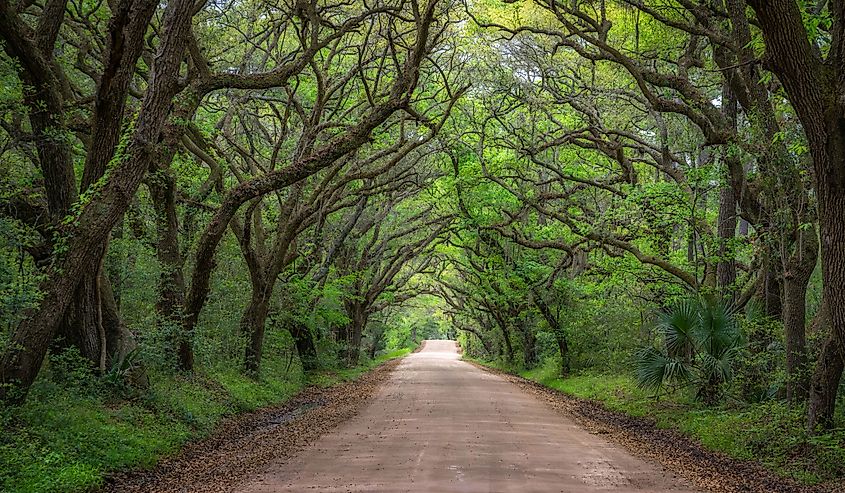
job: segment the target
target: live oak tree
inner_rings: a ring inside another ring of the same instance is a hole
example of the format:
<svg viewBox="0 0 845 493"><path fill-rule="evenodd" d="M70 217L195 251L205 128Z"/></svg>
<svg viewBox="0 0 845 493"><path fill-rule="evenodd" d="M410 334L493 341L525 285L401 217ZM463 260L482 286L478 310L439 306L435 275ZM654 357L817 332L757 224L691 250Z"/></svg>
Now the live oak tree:
<svg viewBox="0 0 845 493"><path fill-rule="evenodd" d="M67 317L66 312L78 298L76 294L84 279L99 274L104 248L104 240L126 210L130 200L154 159L154 143L158 141L172 99L178 91L178 74L195 5L184 0L168 4L160 25L163 35L150 70L149 80L137 117L124 145L117 154L125 100L147 27L156 4L128 2L116 5L107 45L109 54L104 65L107 69L97 82L100 105L95 112L92 135L99 135L96 144L112 143L90 153L86 161L92 182L97 181L96 188L88 192L78 211L74 211L57 228L58 235L53 250L56 255L41 287L43 295L39 306L18 325L0 359L0 399L15 402L21 401L37 375L49 344ZM63 103L60 98L63 76L50 60L65 9L65 3L51 2L42 13L35 33L23 22L13 6L6 1L0 7L3 11L2 31L6 52L20 64L22 80L32 85L31 105L34 109L32 125L41 147L39 163L45 177L45 189L57 215L63 216L63 208L75 199L73 170L65 131ZM97 306L95 318L101 347L105 341L102 312ZM106 350L100 347L101 361Z"/></svg>
<svg viewBox="0 0 845 493"><path fill-rule="evenodd" d="M816 2L805 7L812 16L827 12L830 20L817 34L808 30L804 23L804 13L796 2L786 1L765 2L751 1L747 4L753 8L765 41L764 65L776 74L800 120L807 139L815 177L815 190L818 196L819 223L824 294L830 326L830 336L824 347L813 378L808 414L808 426L812 429L818 425L831 427L839 381L845 365L845 309L842 304L845 298L845 226L845 126L845 57L845 6L840 2Z"/></svg>

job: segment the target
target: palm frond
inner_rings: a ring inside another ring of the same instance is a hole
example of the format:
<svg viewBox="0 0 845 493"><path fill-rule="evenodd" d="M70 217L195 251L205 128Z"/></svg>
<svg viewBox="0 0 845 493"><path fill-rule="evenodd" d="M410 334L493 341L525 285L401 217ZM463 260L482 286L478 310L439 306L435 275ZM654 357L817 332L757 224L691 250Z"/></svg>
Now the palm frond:
<svg viewBox="0 0 845 493"><path fill-rule="evenodd" d="M726 304L720 301L703 301L699 307L699 323L694 329L693 336L698 352L718 356L728 349L737 345L739 337L739 331L735 318Z"/></svg>
<svg viewBox="0 0 845 493"><path fill-rule="evenodd" d="M637 380L639 387L647 390L656 391L665 383L673 383L689 381L691 373L689 369L682 359L673 358L656 348L652 347L647 347L640 350L636 356L637 374Z"/></svg>
<svg viewBox="0 0 845 493"><path fill-rule="evenodd" d="M692 354L694 347L693 334L700 322L697 303L693 300L681 300L660 316L658 326L663 336L668 356L675 357L686 357Z"/></svg>

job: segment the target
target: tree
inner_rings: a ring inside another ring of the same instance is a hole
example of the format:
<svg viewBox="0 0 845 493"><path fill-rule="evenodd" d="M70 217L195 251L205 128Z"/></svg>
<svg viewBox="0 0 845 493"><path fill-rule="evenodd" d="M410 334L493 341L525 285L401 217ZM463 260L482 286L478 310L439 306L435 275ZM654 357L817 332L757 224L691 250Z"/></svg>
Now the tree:
<svg viewBox="0 0 845 493"><path fill-rule="evenodd" d="M812 382L808 415L808 427L812 430L818 426L829 427L832 423L838 385L845 362L845 292L841 288L845 279L845 156L845 86L842 82L842 69L845 63L845 7L840 3L817 2L810 14L820 15L827 5L830 18L827 56L822 55L819 38L812 39L803 22L802 11L798 3L786 0L764 3L752 0L747 3L754 9L765 41L765 64L778 76L802 124L812 157L816 191L818 197L821 256L825 300L831 333L825 345Z"/></svg>
<svg viewBox="0 0 845 493"><path fill-rule="evenodd" d="M41 287L43 294L41 304L18 326L0 359L0 401L21 402L37 374L53 336L59 328L81 282L92 271L91 266L101 265L103 241L128 208L129 200L137 189L154 156L152 145L160 135L171 99L178 90L177 79L194 5L185 1L176 1L168 5L162 23L163 36L151 72L149 83L132 133L123 151L118 154L116 147L107 150L118 156L97 156L97 163L114 163L110 170L104 170L105 181L89 194L90 200L82 204L81 211L73 214L59 235L60 255L55 261ZM41 106L41 101L55 96L54 76L47 73L48 65L41 55L32 51L35 44L21 33L25 30L7 2L1 6L4 13L0 27L11 56L17 58L28 71L38 75L37 86L44 87L32 104ZM48 192L53 201L66 201L69 197L69 163L55 160L67 154L59 143L48 143L44 150L46 157L42 165L49 173L63 166L63 190ZM141 42L146 23L133 23L128 15L132 9L127 1L126 8L117 10L127 16L117 18L114 24L116 32L111 41L123 43L124 32ZM51 34L47 39L54 43L64 3L53 2L42 23ZM49 134L48 129L63 111L46 104L48 114L44 116L44 132ZM134 68L135 60L120 58L115 50L116 62L110 66L117 68L124 64ZM123 126L110 119L101 123L115 131ZM111 89L101 83L100 88Z"/></svg>

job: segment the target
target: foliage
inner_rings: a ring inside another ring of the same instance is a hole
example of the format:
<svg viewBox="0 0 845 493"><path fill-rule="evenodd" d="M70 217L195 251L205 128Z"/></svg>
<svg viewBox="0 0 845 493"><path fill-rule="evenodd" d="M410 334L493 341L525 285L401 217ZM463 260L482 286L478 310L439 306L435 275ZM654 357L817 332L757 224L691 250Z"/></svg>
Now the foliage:
<svg viewBox="0 0 845 493"><path fill-rule="evenodd" d="M660 314L658 325L659 345L646 347L639 351L636 358L638 384L644 389L656 391L666 384L694 384L697 388L697 396L709 404L716 403L718 389L724 384L730 383L733 377L733 366L743 341L737 322L726 302L703 299L682 300Z"/></svg>

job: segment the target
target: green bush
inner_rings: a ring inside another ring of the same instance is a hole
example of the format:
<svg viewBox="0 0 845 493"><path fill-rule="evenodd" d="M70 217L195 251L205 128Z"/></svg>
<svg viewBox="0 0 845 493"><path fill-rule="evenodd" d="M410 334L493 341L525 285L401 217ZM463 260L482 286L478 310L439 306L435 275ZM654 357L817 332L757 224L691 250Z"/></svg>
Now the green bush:
<svg viewBox="0 0 845 493"><path fill-rule="evenodd" d="M638 383L642 388L656 391L665 385L694 385L697 390L697 396L712 406L716 403L722 386L733 379L733 366L742 345L742 336L735 318L726 304L720 301L701 299L687 299L678 302L660 315L658 325L659 339L656 346L647 346L639 351L636 358L636 371Z"/></svg>

